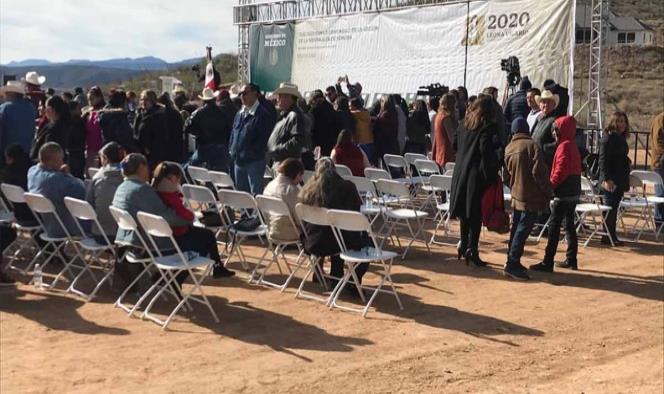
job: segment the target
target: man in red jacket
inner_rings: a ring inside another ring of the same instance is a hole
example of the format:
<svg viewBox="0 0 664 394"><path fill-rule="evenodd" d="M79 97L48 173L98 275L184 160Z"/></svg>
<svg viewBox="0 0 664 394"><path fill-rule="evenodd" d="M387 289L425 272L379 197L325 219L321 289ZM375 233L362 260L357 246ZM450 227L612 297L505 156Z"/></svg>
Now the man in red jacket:
<svg viewBox="0 0 664 394"><path fill-rule="evenodd" d="M573 116L564 116L557 119L554 123L553 134L557 145L551 169L550 182L554 190L554 198L548 232L548 240L543 261L529 267L533 271L553 272L554 259L559 241L560 228L564 219L567 245L566 261L557 266L577 270L577 256L578 244L575 223L575 208L581 193L581 161L579 151L575 142L576 130L576 123Z"/></svg>

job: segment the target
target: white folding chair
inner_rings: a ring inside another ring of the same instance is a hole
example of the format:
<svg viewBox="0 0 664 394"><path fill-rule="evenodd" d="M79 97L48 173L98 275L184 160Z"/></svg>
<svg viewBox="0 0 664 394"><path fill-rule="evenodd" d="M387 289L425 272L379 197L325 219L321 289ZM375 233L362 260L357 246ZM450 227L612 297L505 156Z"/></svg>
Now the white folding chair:
<svg viewBox="0 0 664 394"><path fill-rule="evenodd" d="M96 174L100 171L100 168L94 167L89 167L87 171L88 179L93 179Z"/></svg>
<svg viewBox="0 0 664 394"><path fill-rule="evenodd" d="M343 176L341 177L348 176L353 176L351 169L347 166L342 164L335 164L335 169L338 175Z"/></svg>
<svg viewBox="0 0 664 394"><path fill-rule="evenodd" d="M189 300L198 302L207 306L215 321L219 323L218 318L203 290L202 285L203 278L210 273L214 264L213 260L191 252L182 252L172 234L172 230L164 218L138 211L137 217L157 255L153 257L153 263L166 279L166 283L154 283L151 290L161 285L161 289L153 296L142 315L160 325L165 330L179 310L186 305ZM163 293L169 287L178 289L182 297L180 301L165 321L151 314L150 310ZM184 293L177 281L178 275L184 272L188 273L192 281L192 288ZM176 253L164 256L162 252L157 245L156 238L167 239ZM198 296L193 295L198 292Z"/></svg>
<svg viewBox="0 0 664 394"><path fill-rule="evenodd" d="M423 181L419 189L425 193L424 200L419 209L424 210L433 205L436 191L430 183L430 176L435 175L440 175L440 168L434 161L426 159L418 159L414 161L414 166L418 175Z"/></svg>
<svg viewBox="0 0 664 394"><path fill-rule="evenodd" d="M446 169L443 174L444 175L449 176L453 176L454 172L454 169Z"/></svg>
<svg viewBox="0 0 664 394"><path fill-rule="evenodd" d="M34 265L37 252L40 249L34 238L40 230L39 224L33 225L23 225L16 221L12 212L6 207L2 198L0 196L0 201L3 207L3 211L9 214L3 222L4 225L12 226L16 230L17 234L16 239L2 251L2 255L7 262L6 267L17 271L23 274L27 274ZM24 195L25 191L19 186L2 183L0 186L3 194L12 205L26 203ZM18 261L22 260L21 255L30 255L32 257L28 265L22 268L14 264Z"/></svg>
<svg viewBox="0 0 664 394"><path fill-rule="evenodd" d="M595 193L593 183L586 177L581 177L581 188L587 202L578 203L575 209L578 221L577 232L584 229L584 225L592 226L592 232L582 246L586 247L592 238L597 235L603 235L608 237L612 246L615 246L614 241L608 230L606 222L606 218L612 207L601 204L599 199ZM588 216L593 221L587 222Z"/></svg>
<svg viewBox="0 0 664 394"><path fill-rule="evenodd" d="M378 200L378 195L373 181L365 177L350 176L345 178L354 184L362 200L362 205L360 209L361 213L372 219L371 222L372 225L382 213L384 209Z"/></svg>
<svg viewBox="0 0 664 394"><path fill-rule="evenodd" d="M180 163L172 161L164 161L164 163L167 163L175 166L179 168L181 174L183 174L183 183L191 184L194 183L190 177L188 173Z"/></svg>
<svg viewBox="0 0 664 394"><path fill-rule="evenodd" d="M233 181L231 177L228 173L215 171L209 171L209 174L211 182L217 189L228 189L235 190L235 186Z"/></svg>
<svg viewBox="0 0 664 394"><path fill-rule="evenodd" d="M1 195L0 197L0 224L4 224L8 225L10 224L15 220L14 215L11 208L7 206L7 205Z"/></svg>
<svg viewBox="0 0 664 394"><path fill-rule="evenodd" d="M232 225L228 227L229 235L235 238L224 264L225 267L230 261L233 255L237 253L243 268L249 272L249 266L245 255L242 249L242 243L246 238L256 236L260 238L267 235L267 227L263 222L261 217L258 213L258 207L256 201L252 195L246 192L229 190L219 190L219 198L223 207L228 207L236 211L239 211L246 215L251 211L259 218L260 222L259 226L255 229L251 231L244 231L236 230ZM238 222L231 219L225 209L222 209L222 214L226 223L233 224Z"/></svg>
<svg viewBox="0 0 664 394"><path fill-rule="evenodd" d="M422 219L427 217L428 213L416 209L413 203L410 199L410 193L406 185L398 181L381 179L376 182L376 187L378 191L380 199L385 209L384 215L385 221L382 228L387 228L385 234L390 237L395 236L399 247L401 247L400 239L395 227L400 226L407 227L411 236L409 243L403 252L401 258L404 259L413 242L417 240L423 229L423 223ZM414 231L410 221L415 220L418 230ZM429 243L422 241L430 253Z"/></svg>
<svg viewBox="0 0 664 394"><path fill-rule="evenodd" d="M434 231L429 241L429 244L435 243L445 245L452 245L450 244L435 240L439 230L442 226L444 236L449 236L449 230L450 212L449 212L452 177L447 175L432 175L430 178L430 184L433 190L441 194L440 200L436 195L436 214L433 220L436 224ZM445 196L444 203L441 196Z"/></svg>
<svg viewBox="0 0 664 394"><path fill-rule="evenodd" d="M664 229L664 222L657 229L657 225L655 221L655 213L657 210L659 204L664 204L664 197L648 194L646 186L653 189L657 186L664 187L664 181L660 175L660 174L654 171L634 170L629 174L639 179L642 182L643 196L649 209L646 210L648 220L653 226L655 236L657 240ZM637 240L640 238L641 233L638 233Z"/></svg>
<svg viewBox="0 0 664 394"><path fill-rule="evenodd" d="M188 173L194 184L202 184L204 185L212 181L208 169L201 167L192 166L188 166L187 169Z"/></svg>
<svg viewBox="0 0 664 394"><path fill-rule="evenodd" d="M257 284L264 284L278 289L282 292L286 289L294 276L299 270L304 262L303 255L303 249L300 240L280 240L274 239L268 236L268 245L265 252L252 272L249 280L250 284L254 279L255 275L258 274ZM260 195L256 197L258 208L269 231L272 225L270 218L272 216L279 216L287 219L295 235L299 233L299 229L294 220L286 203L282 200L274 197ZM281 274L283 274L279 260L280 256L289 275L286 280L281 284L274 283L265 279L265 275L271 266L276 263ZM284 252L286 248L293 245L297 247L298 251L298 256L294 263L291 264ZM272 257L266 265L262 264L268 251L272 253ZM294 270L289 267L292 265L296 266Z"/></svg>
<svg viewBox="0 0 664 394"><path fill-rule="evenodd" d="M387 167L400 170L403 174L402 178L394 179L397 181L403 183L414 185L423 183L424 179L418 176L412 176L410 166L404 157L399 155L386 154L382 157Z"/></svg>
<svg viewBox="0 0 664 394"><path fill-rule="evenodd" d="M217 243L220 244L219 238L223 230L227 229L230 223L226 222L226 218L222 214L222 209L221 205L209 188L205 186L195 185L189 185L185 184L182 188L184 197L188 205L195 211L198 218L203 217L205 212L219 215L221 219L221 226L208 227L197 221L194 224L199 227L207 228L214 232L217 239Z"/></svg>
<svg viewBox="0 0 664 394"><path fill-rule="evenodd" d="M328 305L331 301L334 293L330 293L327 297L323 297L304 291L304 286L309 278L316 276L318 283L322 284L325 290L328 290L326 278L340 279L325 274L323 268L323 264L318 264L318 259L327 256L313 256L306 253L306 250L301 257L305 259L307 272L304 275L295 295L296 298L303 298L322 302ZM298 217L300 221L300 224L305 240L308 235L306 228L305 223L312 225L323 226L329 226L326 208L316 207L298 203L295 208Z"/></svg>
<svg viewBox="0 0 664 394"><path fill-rule="evenodd" d="M449 162L445 164L444 168L445 172L449 171L453 171L455 168L455 162Z"/></svg>
<svg viewBox="0 0 664 394"><path fill-rule="evenodd" d="M266 180L270 180L274 178L274 174L272 170L269 166L266 165L264 173L264 179Z"/></svg>
<svg viewBox="0 0 664 394"><path fill-rule="evenodd" d="M403 306L393 282L390 273L393 261L397 254L393 252L383 251L378 244L372 231L371 225L365 216L358 212L338 210L329 210L327 214L329 222L341 251L340 255L346 267L345 274L333 292L334 295L329 305L330 308L336 308L361 313L365 318L378 292L393 294L400 309L403 310ZM379 265L380 271L376 273L381 277L378 285L374 287L365 286L361 285L355 269L362 263L374 263ZM345 306L338 303L339 296L351 278L357 289L362 300L366 304L361 309ZM352 250L347 248L342 231L367 232L372 242L373 247L366 247L361 250ZM365 301L364 289L374 290L369 298ZM389 286L390 290L382 289L385 285Z"/></svg>
<svg viewBox="0 0 664 394"><path fill-rule="evenodd" d="M369 167L364 169L364 173L365 177L373 181L376 181L380 179L386 179L390 180L392 179L391 174L387 171L383 169Z"/></svg>
<svg viewBox="0 0 664 394"><path fill-rule="evenodd" d="M407 163L412 166L416 166L415 164L416 160L429 160L429 159L426 155L415 153L405 153L404 156L403 156Z"/></svg>
<svg viewBox="0 0 664 394"><path fill-rule="evenodd" d="M58 272L50 284L42 284L42 287L49 289L55 289L55 286L63 275L67 272L71 275L71 281L75 278L72 268L77 268L85 271L87 267L83 261L75 241L75 239L67 229L56 210L52 202L42 195L33 193L25 193L24 196L26 203L37 220L41 228L39 236L46 244L38 253L35 257L35 262L46 255L46 258L41 266L42 270L51 262L54 257L60 258L64 265L62 269ZM45 215L52 215L64 235L57 237L49 235L44 220ZM64 251L69 244L74 251L74 256L68 260L64 255ZM81 260L82 265L76 265L76 259Z"/></svg>
<svg viewBox="0 0 664 394"><path fill-rule="evenodd" d="M71 283L69 291L79 295L89 301L93 299L97 292L112 275L114 270L114 266L118 259L116 251L113 245L109 240L99 222L95 210L88 202L70 197L65 197L64 201L65 205L74 219L81 234L85 234L82 224L86 222L90 222L97 228L98 233L102 234L103 243L100 243L92 237L83 237L74 241L80 248L82 260L86 265L87 269L82 270L74 279ZM76 284L83 276L87 271L95 282L95 286L91 292L87 293L76 288ZM97 279L93 272L94 269L100 270L103 274L101 280ZM107 256L106 260L102 260L103 255Z"/></svg>

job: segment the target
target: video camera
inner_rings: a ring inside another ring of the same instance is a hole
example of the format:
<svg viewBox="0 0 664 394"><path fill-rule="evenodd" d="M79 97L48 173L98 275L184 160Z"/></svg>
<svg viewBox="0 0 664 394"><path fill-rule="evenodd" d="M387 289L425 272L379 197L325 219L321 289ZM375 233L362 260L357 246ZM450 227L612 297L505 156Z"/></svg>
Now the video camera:
<svg viewBox="0 0 664 394"><path fill-rule="evenodd" d="M435 83L425 86L420 86L417 92L417 95L420 96L441 97L445 94L449 92L449 87L442 85L439 83Z"/></svg>
<svg viewBox="0 0 664 394"><path fill-rule="evenodd" d="M507 80L509 86L517 86L521 80L519 60L516 56L511 56L506 59L501 59L501 70L507 72Z"/></svg>

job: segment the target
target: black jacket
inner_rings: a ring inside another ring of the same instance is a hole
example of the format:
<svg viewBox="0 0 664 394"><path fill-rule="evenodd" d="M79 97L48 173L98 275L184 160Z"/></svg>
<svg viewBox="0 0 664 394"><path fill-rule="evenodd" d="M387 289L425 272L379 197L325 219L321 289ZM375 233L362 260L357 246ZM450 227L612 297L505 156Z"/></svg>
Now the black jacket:
<svg viewBox="0 0 664 394"><path fill-rule="evenodd" d="M135 153L139 151L136 140L134 139L133 130L129 121L129 113L123 109L106 106L103 110L99 112L99 120L104 144L111 142L117 142L129 153Z"/></svg>
<svg viewBox="0 0 664 394"><path fill-rule="evenodd" d="M341 130L341 124L337 113L332 106L326 101L324 101L312 108L310 111L314 119L312 133L313 146L321 146L321 156L329 156L333 148L336 144L338 134Z"/></svg>
<svg viewBox="0 0 664 394"><path fill-rule="evenodd" d="M553 139L552 131L556 117L553 113L545 117L539 117L535 123L531 134L534 141L540 146L546 163L549 168L551 168L553 162L553 158L556 150L556 143L554 137Z"/></svg>
<svg viewBox="0 0 664 394"><path fill-rule="evenodd" d="M457 149L456 154L456 164L451 187L450 211L453 217L462 218L469 218L478 214L481 209L481 197L487 186L494 183L497 179L500 164L494 141L497 125L493 123L488 123L477 130L469 131L462 128L458 131L456 142Z"/></svg>
<svg viewBox="0 0 664 394"><path fill-rule="evenodd" d="M275 162L279 162L288 158L295 158L300 159L302 153L305 145L305 134L306 124L302 111L296 106L291 110L282 114L280 119L276 124L268 140L267 147L270 158Z"/></svg>
<svg viewBox="0 0 664 394"><path fill-rule="evenodd" d="M59 121L55 122L49 122L36 132L30 152L30 158L35 161L38 160L38 154L41 147L48 142L56 142L62 147L65 152L69 149L68 143L69 141L70 123L63 121Z"/></svg>
<svg viewBox="0 0 664 394"><path fill-rule="evenodd" d="M173 107L164 107L167 125L166 132L167 144L165 148L164 155L165 160L173 161L179 163L183 161L184 142L183 129L183 120L179 111Z"/></svg>
<svg viewBox="0 0 664 394"><path fill-rule="evenodd" d="M351 113L348 111L337 111L338 116L340 123L340 131L344 129L345 129L354 134L356 128L355 124L355 120Z"/></svg>
<svg viewBox="0 0 664 394"><path fill-rule="evenodd" d="M519 90L511 96L508 99L504 108L504 113L505 123L508 131L511 127L511 124L514 119L518 117L522 117L526 119L530 112L530 108L527 102L527 90Z"/></svg>
<svg viewBox="0 0 664 394"><path fill-rule="evenodd" d="M27 173L31 165L30 160L26 157L6 166L2 171L0 177L2 182L5 183L21 187L24 191L28 191L27 182ZM36 225L37 222L27 204L23 203L14 204L14 217L18 223L25 226Z"/></svg>
<svg viewBox="0 0 664 394"><path fill-rule="evenodd" d="M186 133L196 136L197 145L204 145L219 144L228 146L230 136L232 128L233 119L228 117L227 113L217 106L214 101L209 101L195 111L194 111L185 123L184 128Z"/></svg>
<svg viewBox="0 0 664 394"><path fill-rule="evenodd" d="M167 124L165 111L163 106L159 105L155 105L148 111L140 111L136 117L134 128L137 138L139 146L142 151L146 156L151 168L165 159L165 153L167 144L166 135Z"/></svg>
<svg viewBox="0 0 664 394"><path fill-rule="evenodd" d="M549 90L554 94L557 94L559 97L559 104L553 112L555 117L566 116L569 104L569 96L568 89L563 87L558 84L555 84L545 88Z"/></svg>
<svg viewBox="0 0 664 394"><path fill-rule="evenodd" d="M616 192L620 193L629 190L630 160L628 156L629 149L625 137L615 133L605 132L600 144L599 157L599 166L600 172L599 181L602 182L610 180L614 182L616 186Z"/></svg>

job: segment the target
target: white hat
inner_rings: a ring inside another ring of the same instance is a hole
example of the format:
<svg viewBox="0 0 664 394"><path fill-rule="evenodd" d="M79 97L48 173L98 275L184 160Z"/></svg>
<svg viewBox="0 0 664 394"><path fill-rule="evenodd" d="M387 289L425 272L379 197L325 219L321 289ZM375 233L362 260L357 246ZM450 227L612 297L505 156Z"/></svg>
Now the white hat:
<svg viewBox="0 0 664 394"><path fill-rule="evenodd" d="M7 81L6 86L0 87L0 92L3 93L14 93L23 94L25 93L25 89L24 84L18 81Z"/></svg>
<svg viewBox="0 0 664 394"><path fill-rule="evenodd" d="M24 80L27 83L34 85L41 85L46 81L46 77L45 76L41 76L35 71L30 71L26 73Z"/></svg>
<svg viewBox="0 0 664 394"><path fill-rule="evenodd" d="M289 82L283 82L279 85L281 86L273 92L270 98L276 98L278 95L283 94L291 95L296 97L300 99L302 98L302 96L298 89L298 86Z"/></svg>
<svg viewBox="0 0 664 394"><path fill-rule="evenodd" d="M209 88L204 88L201 95L197 96L200 97L198 98L204 101L214 100L216 97L213 90Z"/></svg>
<svg viewBox="0 0 664 394"><path fill-rule="evenodd" d="M539 103L543 100L551 100L555 103L554 107L558 107L560 98L559 99L559 95L555 94L554 94L549 90L544 90L540 96L536 96L535 99L536 102L539 106Z"/></svg>
<svg viewBox="0 0 664 394"><path fill-rule="evenodd" d="M178 84L174 87L173 91L174 95L176 93L186 93L186 91L182 85L183 84Z"/></svg>

